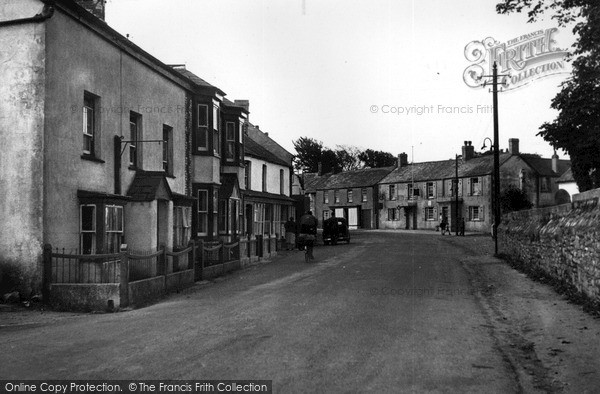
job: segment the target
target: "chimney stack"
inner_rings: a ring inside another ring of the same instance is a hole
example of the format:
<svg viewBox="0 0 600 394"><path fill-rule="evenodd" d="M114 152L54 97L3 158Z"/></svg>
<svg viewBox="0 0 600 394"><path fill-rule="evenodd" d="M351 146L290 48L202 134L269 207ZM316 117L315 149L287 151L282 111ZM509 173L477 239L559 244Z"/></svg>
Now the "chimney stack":
<svg viewBox="0 0 600 394"><path fill-rule="evenodd" d="M556 154L556 150L554 150L554 154L552 156L552 170L553 172L558 174L558 163L559 165L558 155Z"/></svg>
<svg viewBox="0 0 600 394"><path fill-rule="evenodd" d="M474 156L474 148L471 141L464 141L464 145L462 148L462 156L463 162L465 162L473 158Z"/></svg>
<svg viewBox="0 0 600 394"><path fill-rule="evenodd" d="M404 153L399 154L397 158L397 168L401 168L406 166L408 165L407 154L403 152Z"/></svg>
<svg viewBox="0 0 600 394"><path fill-rule="evenodd" d="M248 113L248 118L247 118L249 121L249 100L234 100L234 105L241 107L243 107ZM258 129L258 126L257 127Z"/></svg>
<svg viewBox="0 0 600 394"><path fill-rule="evenodd" d="M105 4L106 0L76 0L76 3L101 20L105 20Z"/></svg>
<svg viewBox="0 0 600 394"><path fill-rule="evenodd" d="M519 153L519 139L517 138L510 138L509 141L509 153L514 155L518 155Z"/></svg>

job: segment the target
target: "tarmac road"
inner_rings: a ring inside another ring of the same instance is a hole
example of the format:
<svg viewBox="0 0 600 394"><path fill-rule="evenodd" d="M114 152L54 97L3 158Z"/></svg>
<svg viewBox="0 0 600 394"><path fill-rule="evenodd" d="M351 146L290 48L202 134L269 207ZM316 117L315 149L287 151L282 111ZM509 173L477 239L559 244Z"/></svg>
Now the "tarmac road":
<svg viewBox="0 0 600 394"><path fill-rule="evenodd" d="M242 270L214 283L195 287L149 307L120 313L84 315L46 313L36 324L35 317L12 318L8 324L0 322L0 379L272 379L275 392L471 392L475 393L548 392L591 392L600 385L598 378L600 323L563 299L546 286L534 282L488 255L492 245L488 237L450 237L431 232L423 233L370 231L354 233L351 244L315 248L316 263L306 264L301 252L284 252L269 263Z"/></svg>

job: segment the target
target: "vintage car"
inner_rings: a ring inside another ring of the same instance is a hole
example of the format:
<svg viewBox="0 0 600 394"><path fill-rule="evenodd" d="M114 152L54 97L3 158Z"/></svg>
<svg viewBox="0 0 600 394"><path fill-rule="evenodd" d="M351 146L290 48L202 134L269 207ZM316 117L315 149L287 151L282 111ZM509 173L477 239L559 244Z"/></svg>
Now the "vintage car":
<svg viewBox="0 0 600 394"><path fill-rule="evenodd" d="M347 219L340 217L332 217L323 221L323 234L322 232L323 241L325 245L334 244L334 245L341 241L350 242L350 234Z"/></svg>

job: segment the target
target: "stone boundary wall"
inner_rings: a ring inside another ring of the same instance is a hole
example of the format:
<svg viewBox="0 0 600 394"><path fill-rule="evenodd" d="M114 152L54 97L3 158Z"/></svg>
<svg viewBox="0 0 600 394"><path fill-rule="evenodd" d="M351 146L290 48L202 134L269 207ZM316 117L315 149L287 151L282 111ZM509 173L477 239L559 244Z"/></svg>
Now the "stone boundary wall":
<svg viewBox="0 0 600 394"><path fill-rule="evenodd" d="M574 202L557 206L514 212L504 215L499 230L499 252L528 271L541 271L551 278L574 288L594 302L600 302L600 207L598 203L600 188L574 196Z"/></svg>

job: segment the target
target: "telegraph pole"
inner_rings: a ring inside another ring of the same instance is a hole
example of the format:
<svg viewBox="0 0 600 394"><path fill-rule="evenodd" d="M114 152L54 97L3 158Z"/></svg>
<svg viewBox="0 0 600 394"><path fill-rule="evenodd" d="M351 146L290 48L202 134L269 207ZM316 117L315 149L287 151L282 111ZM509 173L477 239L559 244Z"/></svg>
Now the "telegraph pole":
<svg viewBox="0 0 600 394"><path fill-rule="evenodd" d="M458 236L459 234L459 216L458 214L459 210L458 189L459 182L458 175L458 154L456 154L455 159L455 178L454 183L455 205L455 221L454 219L455 227L455 235Z"/></svg>
<svg viewBox="0 0 600 394"><path fill-rule="evenodd" d="M499 199L500 189L500 175L499 152L499 136L498 113L498 77L504 77L508 75L498 75L496 61L493 64L493 72L491 76L489 74L483 77L492 78L493 110L494 139L493 143L494 149L494 160L493 183L493 228L492 228L495 246L495 256L498 256L498 228L501 218ZM488 84L487 80L484 85Z"/></svg>
<svg viewBox="0 0 600 394"><path fill-rule="evenodd" d="M493 63L493 82L492 86L493 102L493 112L494 134L494 210L494 225L493 232L494 230L495 256L498 256L498 228L501 216L499 203L500 185L499 156L499 141L498 102L498 92L497 81L498 75L496 62Z"/></svg>

